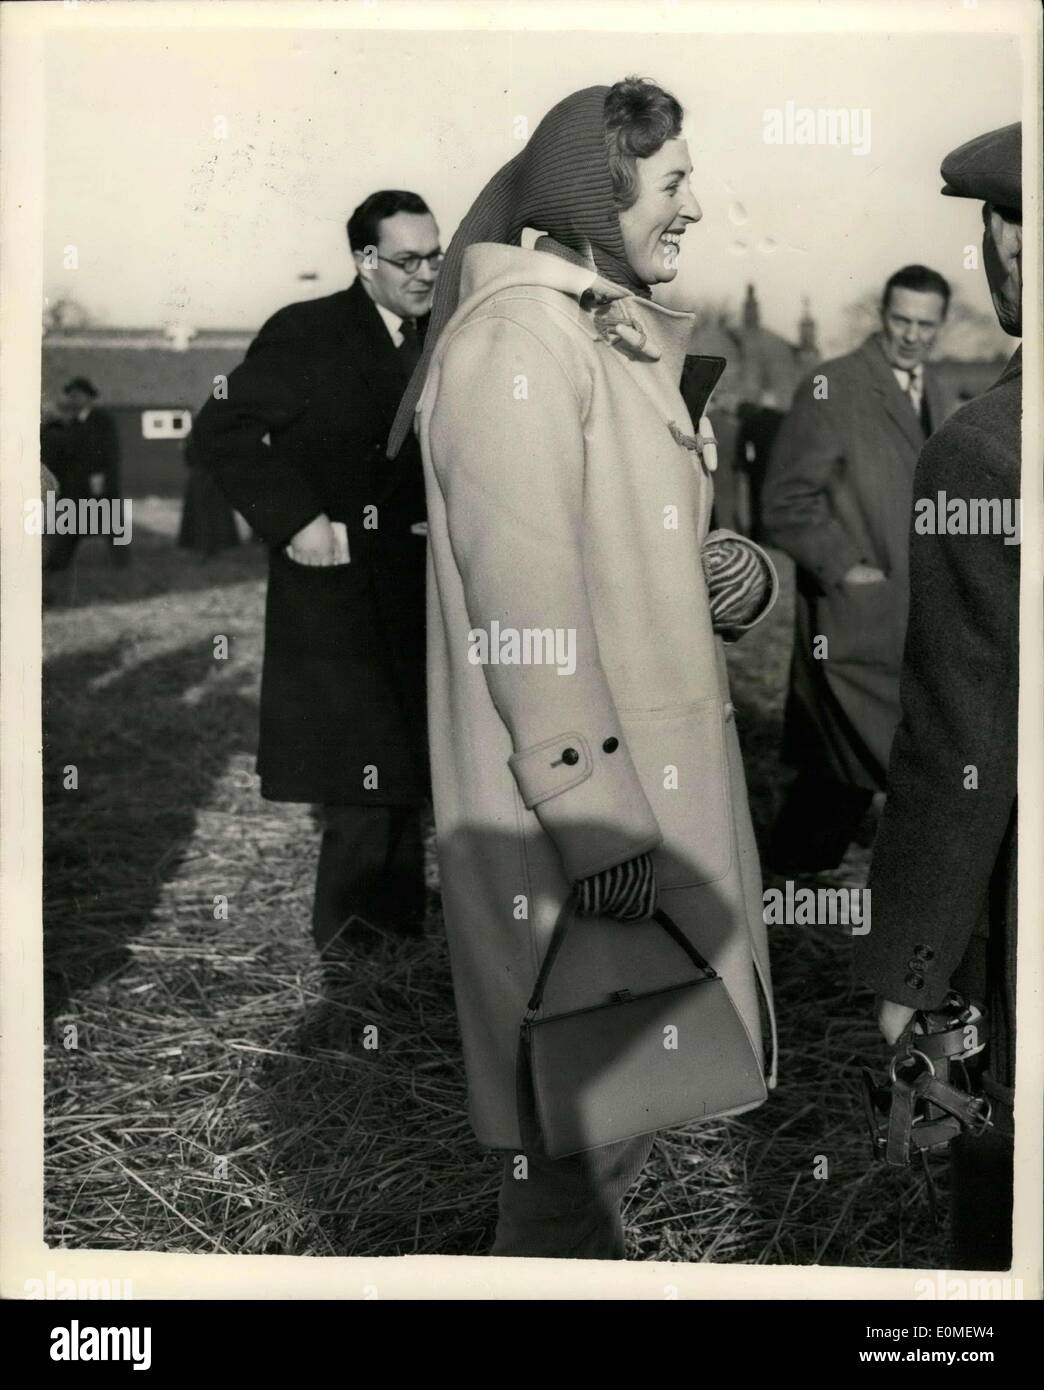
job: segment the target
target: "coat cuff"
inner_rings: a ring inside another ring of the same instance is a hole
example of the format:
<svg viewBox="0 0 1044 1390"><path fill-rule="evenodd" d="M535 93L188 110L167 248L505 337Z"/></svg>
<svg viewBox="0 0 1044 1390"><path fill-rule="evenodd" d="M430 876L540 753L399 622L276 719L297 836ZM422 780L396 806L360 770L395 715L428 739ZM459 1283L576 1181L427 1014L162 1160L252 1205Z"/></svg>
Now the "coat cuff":
<svg viewBox="0 0 1044 1390"><path fill-rule="evenodd" d="M594 740L573 729L514 754L508 761L525 807L533 811L558 851L570 881L586 878L658 847L663 837L619 731L608 729Z"/></svg>
<svg viewBox="0 0 1044 1390"><path fill-rule="evenodd" d="M857 981L883 999L918 1010L930 1009L940 1006L951 987L950 975L936 949L928 943L899 940L873 942L873 927L866 937L856 939L853 946L853 963Z"/></svg>

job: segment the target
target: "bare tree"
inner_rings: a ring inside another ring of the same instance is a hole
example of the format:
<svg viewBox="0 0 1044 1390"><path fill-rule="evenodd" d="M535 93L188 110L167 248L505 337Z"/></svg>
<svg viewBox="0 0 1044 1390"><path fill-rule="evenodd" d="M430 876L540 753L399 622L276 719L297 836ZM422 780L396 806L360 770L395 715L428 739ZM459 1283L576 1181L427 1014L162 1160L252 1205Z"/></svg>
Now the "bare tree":
<svg viewBox="0 0 1044 1390"><path fill-rule="evenodd" d="M46 297L43 318L43 329L45 334L65 332L91 326L93 322L91 314L82 303L71 296L63 295L52 299Z"/></svg>

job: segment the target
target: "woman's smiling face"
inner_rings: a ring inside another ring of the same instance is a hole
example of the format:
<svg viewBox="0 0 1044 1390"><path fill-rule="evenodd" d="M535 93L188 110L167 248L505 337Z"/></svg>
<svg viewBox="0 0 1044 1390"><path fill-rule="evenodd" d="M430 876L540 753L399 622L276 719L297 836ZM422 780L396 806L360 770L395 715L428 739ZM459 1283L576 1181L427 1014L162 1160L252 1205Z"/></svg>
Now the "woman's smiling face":
<svg viewBox="0 0 1044 1390"><path fill-rule="evenodd" d="M648 285L673 280L676 275L681 236L689 224L700 220L702 212L689 187L692 168L686 141L680 137L667 140L655 154L635 161L639 192L636 202L629 209L619 211L619 220L628 261L640 279Z"/></svg>

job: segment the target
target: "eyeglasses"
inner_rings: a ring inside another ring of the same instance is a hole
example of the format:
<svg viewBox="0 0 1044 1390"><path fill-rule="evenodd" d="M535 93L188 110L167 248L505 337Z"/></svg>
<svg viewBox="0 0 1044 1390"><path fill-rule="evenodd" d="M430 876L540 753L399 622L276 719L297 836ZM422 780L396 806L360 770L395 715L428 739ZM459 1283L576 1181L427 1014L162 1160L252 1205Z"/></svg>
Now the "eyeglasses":
<svg viewBox="0 0 1044 1390"><path fill-rule="evenodd" d="M440 250L426 255L415 255L398 260L377 255L377 259L394 266L408 276L416 274L422 263L426 262L431 270L435 271L439 269L444 258L444 253Z"/></svg>

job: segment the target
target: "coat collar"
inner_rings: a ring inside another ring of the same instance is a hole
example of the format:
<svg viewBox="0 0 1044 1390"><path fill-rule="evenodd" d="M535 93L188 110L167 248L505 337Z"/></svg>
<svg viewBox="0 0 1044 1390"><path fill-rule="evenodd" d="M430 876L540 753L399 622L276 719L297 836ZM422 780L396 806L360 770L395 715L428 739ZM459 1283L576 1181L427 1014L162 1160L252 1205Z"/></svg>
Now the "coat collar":
<svg viewBox="0 0 1044 1390"><path fill-rule="evenodd" d="M1021 342L1009 360L999 378L994 384L996 386L1016 378L1021 378L1022 372L1022 344Z"/></svg>
<svg viewBox="0 0 1044 1390"><path fill-rule="evenodd" d="M604 279L596 269L545 251L496 243L476 243L466 250L462 264L460 305L441 336L446 340L454 327L471 315L481 304L507 289L553 289L575 301L578 319L587 333L595 340L603 339L632 359L654 362L663 360L675 381L679 381L696 314L674 310Z"/></svg>
<svg viewBox="0 0 1044 1390"><path fill-rule="evenodd" d="M874 388L884 409L918 453L925 443L924 433L910 400L899 384L881 346L879 334L874 333L866 340L860 351L870 371ZM929 369L926 365L923 380L933 427L937 428L941 422L942 402Z"/></svg>
<svg viewBox="0 0 1044 1390"><path fill-rule="evenodd" d="M356 279L342 297L341 330L350 347L353 368L365 381L390 428L408 378L402 361L376 306L367 294L360 279Z"/></svg>

